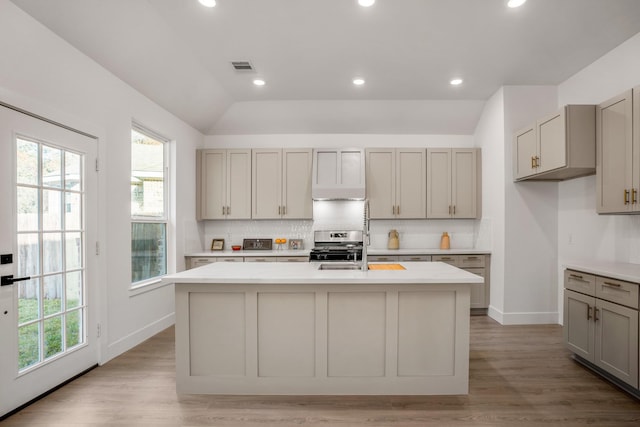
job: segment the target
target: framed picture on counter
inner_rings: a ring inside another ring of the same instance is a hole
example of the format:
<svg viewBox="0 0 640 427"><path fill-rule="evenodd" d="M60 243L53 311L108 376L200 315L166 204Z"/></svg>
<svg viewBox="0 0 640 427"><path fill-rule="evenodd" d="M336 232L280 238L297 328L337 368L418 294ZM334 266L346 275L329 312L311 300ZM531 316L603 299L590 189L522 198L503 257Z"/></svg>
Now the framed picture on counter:
<svg viewBox="0 0 640 427"><path fill-rule="evenodd" d="M303 240L301 239L290 239L289 242L289 249L291 250L295 250L302 249L303 247Z"/></svg>
<svg viewBox="0 0 640 427"><path fill-rule="evenodd" d="M213 251L222 251L224 248L224 239L214 239L212 240L211 249Z"/></svg>

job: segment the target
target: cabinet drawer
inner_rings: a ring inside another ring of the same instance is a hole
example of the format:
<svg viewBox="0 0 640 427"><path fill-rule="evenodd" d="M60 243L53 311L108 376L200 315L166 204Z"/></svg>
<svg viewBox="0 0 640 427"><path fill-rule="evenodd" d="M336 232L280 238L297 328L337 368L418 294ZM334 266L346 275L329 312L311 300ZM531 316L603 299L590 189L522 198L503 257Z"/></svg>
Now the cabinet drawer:
<svg viewBox="0 0 640 427"><path fill-rule="evenodd" d="M276 257L244 257L244 262L276 262Z"/></svg>
<svg viewBox="0 0 640 427"><path fill-rule="evenodd" d="M427 262L431 261L431 256L427 255L404 255L402 256L398 256L398 261L407 261L412 262L410 261L419 262Z"/></svg>
<svg viewBox="0 0 640 427"><path fill-rule="evenodd" d="M566 269L564 273L564 288L592 296L595 296L596 288L596 277L593 275L571 270Z"/></svg>
<svg viewBox="0 0 640 427"><path fill-rule="evenodd" d="M211 257L201 257L199 258L190 258L189 263L190 268L194 268L209 264L215 262L215 258Z"/></svg>
<svg viewBox="0 0 640 427"><path fill-rule="evenodd" d="M294 256L290 257L277 257L277 262L309 262L309 258L304 256Z"/></svg>
<svg viewBox="0 0 640 427"><path fill-rule="evenodd" d="M627 306L633 308L638 309L639 303L639 285L637 284L603 277L596 277L596 286L595 293L596 297L605 300Z"/></svg>
<svg viewBox="0 0 640 427"><path fill-rule="evenodd" d="M375 255L374 255L370 256L368 256L368 262L385 262L398 261L398 256Z"/></svg>
<svg viewBox="0 0 640 427"><path fill-rule="evenodd" d="M216 262L242 262L244 261L243 257L216 257Z"/></svg>
<svg viewBox="0 0 640 427"><path fill-rule="evenodd" d="M459 257L454 255L433 255L432 257L432 261L437 262L442 262L456 266L460 265L459 264Z"/></svg>
<svg viewBox="0 0 640 427"><path fill-rule="evenodd" d="M457 266L461 268L483 268L485 265L485 259L484 255L462 255L458 257L458 262Z"/></svg>

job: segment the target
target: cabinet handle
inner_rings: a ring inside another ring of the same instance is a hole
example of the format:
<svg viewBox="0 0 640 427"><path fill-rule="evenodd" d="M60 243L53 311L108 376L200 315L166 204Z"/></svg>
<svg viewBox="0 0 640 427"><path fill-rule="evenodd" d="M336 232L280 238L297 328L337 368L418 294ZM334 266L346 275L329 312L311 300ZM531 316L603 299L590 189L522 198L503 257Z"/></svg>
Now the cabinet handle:
<svg viewBox="0 0 640 427"><path fill-rule="evenodd" d="M629 204L629 190L625 189L624 192L624 204L627 205Z"/></svg>
<svg viewBox="0 0 640 427"><path fill-rule="evenodd" d="M568 275L573 278L574 278L582 280L583 279L583 275L573 274Z"/></svg>
<svg viewBox="0 0 640 427"><path fill-rule="evenodd" d="M449 208L448 213L451 214L451 205L449 205Z"/></svg>
<svg viewBox="0 0 640 427"><path fill-rule="evenodd" d="M534 169L535 169L536 165L535 164L535 157L532 156L531 159L531 168Z"/></svg>
<svg viewBox="0 0 640 427"><path fill-rule="evenodd" d="M634 204L638 203L638 199L637 198L638 194L638 190L634 188L632 190L632 204Z"/></svg>
<svg viewBox="0 0 640 427"><path fill-rule="evenodd" d="M281 207L283 208L283 215L286 215L286 206Z"/></svg>
<svg viewBox="0 0 640 427"><path fill-rule="evenodd" d="M611 287L620 288L621 286L621 284L617 283L607 282L603 282L603 285Z"/></svg>
<svg viewBox="0 0 640 427"><path fill-rule="evenodd" d="M222 209L222 215L224 216L226 211L225 210L225 206L223 206Z"/></svg>
<svg viewBox="0 0 640 427"><path fill-rule="evenodd" d="M587 320L590 320L592 316L591 315L591 306L588 305L587 308Z"/></svg>
<svg viewBox="0 0 640 427"><path fill-rule="evenodd" d="M598 321L599 320L598 315L598 311L599 311L597 307L594 307L594 321Z"/></svg>
<svg viewBox="0 0 640 427"><path fill-rule="evenodd" d="M396 214L399 215L400 213L400 207L399 205L395 208L397 208L396 210Z"/></svg>
<svg viewBox="0 0 640 427"><path fill-rule="evenodd" d="M281 215L281 206L278 206L278 215Z"/></svg>
<svg viewBox="0 0 640 427"><path fill-rule="evenodd" d="M536 168L540 167L540 163L539 162L540 158L537 156L536 155L535 160Z"/></svg>
<svg viewBox="0 0 640 427"><path fill-rule="evenodd" d="M476 256L470 256L466 258L468 259L466 260L476 260L480 258Z"/></svg>

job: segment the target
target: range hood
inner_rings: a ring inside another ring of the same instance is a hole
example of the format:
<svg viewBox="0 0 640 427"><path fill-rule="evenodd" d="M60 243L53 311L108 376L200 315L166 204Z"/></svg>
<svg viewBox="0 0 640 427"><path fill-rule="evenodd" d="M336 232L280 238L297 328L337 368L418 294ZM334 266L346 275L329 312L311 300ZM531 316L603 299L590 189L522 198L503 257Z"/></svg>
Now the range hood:
<svg viewBox="0 0 640 427"><path fill-rule="evenodd" d="M313 200L364 200L366 195L365 180L365 157L363 149L329 148L331 149L314 149L313 158L312 195Z"/></svg>

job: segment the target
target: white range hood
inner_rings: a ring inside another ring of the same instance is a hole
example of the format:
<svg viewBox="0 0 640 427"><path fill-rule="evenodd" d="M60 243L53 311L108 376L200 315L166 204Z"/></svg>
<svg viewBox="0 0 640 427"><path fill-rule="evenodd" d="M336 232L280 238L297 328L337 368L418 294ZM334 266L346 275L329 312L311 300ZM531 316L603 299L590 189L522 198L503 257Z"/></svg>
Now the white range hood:
<svg viewBox="0 0 640 427"><path fill-rule="evenodd" d="M313 164L312 199L317 200L364 200L366 196L365 177L365 155L363 149L328 148L330 149L314 149Z"/></svg>

